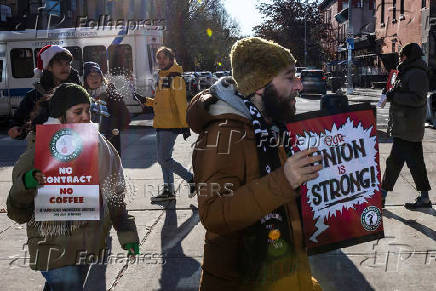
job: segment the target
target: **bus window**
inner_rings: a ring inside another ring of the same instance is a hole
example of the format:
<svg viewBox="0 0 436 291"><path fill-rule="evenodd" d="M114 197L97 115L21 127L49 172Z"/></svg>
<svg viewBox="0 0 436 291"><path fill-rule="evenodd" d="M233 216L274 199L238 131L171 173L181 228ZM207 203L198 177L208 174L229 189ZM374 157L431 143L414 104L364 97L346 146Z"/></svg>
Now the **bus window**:
<svg viewBox="0 0 436 291"><path fill-rule="evenodd" d="M109 46L108 50L109 54L109 73L115 76L122 75L130 76L132 74L133 70L132 49L130 45L126 44L119 45L113 45Z"/></svg>
<svg viewBox="0 0 436 291"><path fill-rule="evenodd" d="M98 63L100 67L104 74L108 73L107 72L107 61L106 50L105 46L87 46L83 48L83 62L87 62L90 61Z"/></svg>
<svg viewBox="0 0 436 291"><path fill-rule="evenodd" d="M157 50L158 50L160 46L158 45L148 45L147 48L149 63L149 68L151 73L153 73L155 71L156 67L156 56Z"/></svg>
<svg viewBox="0 0 436 291"><path fill-rule="evenodd" d="M64 47L69 50L73 57L72 64L72 68L73 68L78 71L80 76L82 76L83 72L83 66L82 51L80 47L75 46L71 47Z"/></svg>
<svg viewBox="0 0 436 291"><path fill-rule="evenodd" d="M34 56L35 68L37 64L37 55L39 52L41 48L37 48L35 49L34 50Z"/></svg>
<svg viewBox="0 0 436 291"><path fill-rule="evenodd" d="M13 48L10 53L11 62L12 74L14 78L32 78L34 75L34 66L32 54L32 49L28 48Z"/></svg>
<svg viewBox="0 0 436 291"><path fill-rule="evenodd" d="M3 82L3 60L0 60L0 83Z"/></svg>

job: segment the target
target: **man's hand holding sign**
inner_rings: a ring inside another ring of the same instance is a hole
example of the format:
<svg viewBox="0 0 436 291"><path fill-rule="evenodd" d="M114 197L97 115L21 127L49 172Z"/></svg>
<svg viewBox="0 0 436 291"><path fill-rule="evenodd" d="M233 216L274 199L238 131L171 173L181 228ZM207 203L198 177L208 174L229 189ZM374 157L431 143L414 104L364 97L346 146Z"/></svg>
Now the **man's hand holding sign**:
<svg viewBox="0 0 436 291"><path fill-rule="evenodd" d="M295 153L293 156L289 157L285 163L284 168L285 175L292 188L296 189L308 181L317 178L319 175L318 171L322 169L322 164L314 165L312 163L320 162L322 158L321 156L310 156L319 149L315 148L311 148Z"/></svg>

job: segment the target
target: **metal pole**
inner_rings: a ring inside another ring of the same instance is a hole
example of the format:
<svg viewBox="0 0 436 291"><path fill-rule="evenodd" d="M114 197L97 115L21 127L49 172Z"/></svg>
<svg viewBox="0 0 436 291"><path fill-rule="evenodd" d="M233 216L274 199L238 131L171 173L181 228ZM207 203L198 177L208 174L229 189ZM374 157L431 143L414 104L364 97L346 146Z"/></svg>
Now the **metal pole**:
<svg viewBox="0 0 436 291"><path fill-rule="evenodd" d="M308 0L306 0L305 14L304 31L304 64L306 68L307 66L307 8Z"/></svg>
<svg viewBox="0 0 436 291"><path fill-rule="evenodd" d="M304 59L305 67L307 67L307 21L305 16L305 24L304 29L305 27L305 32L304 49Z"/></svg>
<svg viewBox="0 0 436 291"><path fill-rule="evenodd" d="M348 55L347 78L347 94L351 94L353 93L352 74L352 50L351 45L347 42ZM350 38L353 38L352 14L352 0L348 0L348 25L347 40Z"/></svg>

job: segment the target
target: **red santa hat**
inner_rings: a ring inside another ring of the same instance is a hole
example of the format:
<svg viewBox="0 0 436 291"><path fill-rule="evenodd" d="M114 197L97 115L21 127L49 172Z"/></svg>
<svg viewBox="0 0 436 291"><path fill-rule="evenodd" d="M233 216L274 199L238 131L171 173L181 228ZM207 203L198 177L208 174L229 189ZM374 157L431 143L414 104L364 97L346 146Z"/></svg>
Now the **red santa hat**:
<svg viewBox="0 0 436 291"><path fill-rule="evenodd" d="M71 54L68 50L64 48L57 45L48 45L42 48L41 48L37 55L37 60L36 67L34 70L35 75L39 77L41 76L44 69L47 69L49 63L55 55L62 52L66 52L67 54Z"/></svg>

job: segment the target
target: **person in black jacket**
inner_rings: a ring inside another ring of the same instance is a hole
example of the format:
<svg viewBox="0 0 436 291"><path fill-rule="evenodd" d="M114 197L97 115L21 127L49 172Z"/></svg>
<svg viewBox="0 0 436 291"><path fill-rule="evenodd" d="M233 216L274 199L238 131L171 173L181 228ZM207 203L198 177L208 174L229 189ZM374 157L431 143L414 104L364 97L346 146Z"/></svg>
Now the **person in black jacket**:
<svg viewBox="0 0 436 291"><path fill-rule="evenodd" d="M398 67L399 72L393 88L386 93L387 99L385 102L390 102L388 129L388 133L393 137L393 145L389 156L386 162L386 169L383 176L381 188L383 205L388 191L392 191L405 162L409 168L416 186L417 191L421 193L414 203L406 203L404 206L409 209L420 208L431 208L432 206L428 192L431 189L424 160L422 143L425 127L427 93L429 89L428 68L426 62L421 58L423 54L421 49L417 43L409 43L403 47L400 53L400 63Z"/></svg>
<svg viewBox="0 0 436 291"><path fill-rule="evenodd" d="M99 124L100 133L104 135L113 145L121 157L121 144L120 131L127 129L131 121L130 114L124 102L123 97L117 90L114 84L107 81L103 74L99 65L94 62L86 62L83 67L84 69L84 87L93 99L95 106L100 107L103 105L108 107L105 116L101 110L92 108L92 121Z"/></svg>
<svg viewBox="0 0 436 291"><path fill-rule="evenodd" d="M55 88L61 84L66 82L75 83L81 85L78 72L71 67L71 63L73 58L72 54L66 49L62 47L54 45L47 45L40 50L37 56L37 68L34 69L36 75L40 77L40 81L34 84L34 88L26 94L15 113L10 125L8 133L11 138L16 139L24 139L32 125L44 123L48 118L48 102L53 93Z"/></svg>

